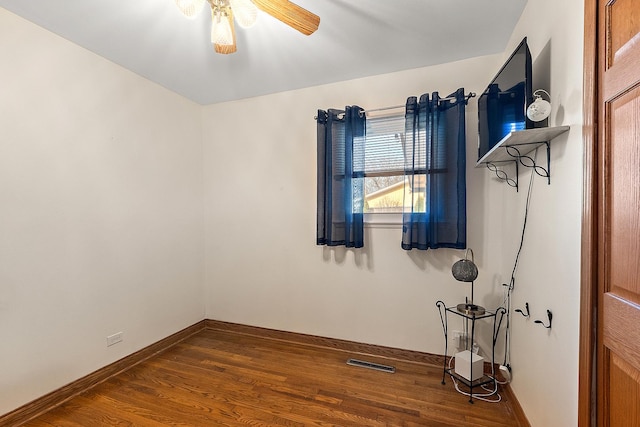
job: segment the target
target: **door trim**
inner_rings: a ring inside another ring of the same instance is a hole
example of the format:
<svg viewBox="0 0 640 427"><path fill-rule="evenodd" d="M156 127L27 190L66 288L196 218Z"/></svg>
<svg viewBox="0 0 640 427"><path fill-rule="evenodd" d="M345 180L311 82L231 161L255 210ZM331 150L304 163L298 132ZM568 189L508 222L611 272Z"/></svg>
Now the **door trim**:
<svg viewBox="0 0 640 427"><path fill-rule="evenodd" d="M597 421L596 387L597 381L597 323L598 305L597 282L597 254L596 247L598 231L597 213L598 193L597 177L598 167L597 145L598 131L597 125L598 103L598 56L597 52L598 32L598 0L585 0L584 4L583 115L583 194L581 252L581 280L579 366L578 409L578 427L595 426Z"/></svg>

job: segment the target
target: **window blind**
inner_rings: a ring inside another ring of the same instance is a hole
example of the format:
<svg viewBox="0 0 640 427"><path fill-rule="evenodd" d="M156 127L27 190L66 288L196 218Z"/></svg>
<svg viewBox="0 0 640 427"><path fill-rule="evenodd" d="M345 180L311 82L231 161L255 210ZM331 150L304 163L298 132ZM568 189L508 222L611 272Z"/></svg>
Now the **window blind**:
<svg viewBox="0 0 640 427"><path fill-rule="evenodd" d="M355 158L363 159L354 164L354 172L362 176L370 177L375 176L385 176L402 175L404 172L404 156L403 145L405 141L405 129L404 112L396 114L367 118L365 131L364 142L361 147L365 152L365 156L354 156Z"/></svg>

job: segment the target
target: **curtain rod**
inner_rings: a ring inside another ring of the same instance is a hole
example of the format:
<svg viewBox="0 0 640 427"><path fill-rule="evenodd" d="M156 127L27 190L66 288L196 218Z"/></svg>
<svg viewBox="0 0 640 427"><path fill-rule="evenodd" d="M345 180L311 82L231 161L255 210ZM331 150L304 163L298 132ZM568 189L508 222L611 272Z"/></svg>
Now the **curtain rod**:
<svg viewBox="0 0 640 427"><path fill-rule="evenodd" d="M401 108L403 108L407 105L401 105L387 107L383 107L374 109L363 110L360 114L365 114L371 112L373 112L389 110ZM476 97L476 93L472 92L471 92L464 96L465 100ZM447 97L445 98L439 98L440 101L456 100L456 97ZM317 120L317 116L314 116L314 120Z"/></svg>
<svg viewBox="0 0 640 427"><path fill-rule="evenodd" d="M406 105L404 104L402 105L393 106L389 107L385 107L373 109L364 110L363 113L365 113L381 111L400 108L404 108ZM476 93L472 92L471 92L464 96L465 100L467 100L476 96ZM457 98L455 97L447 97L445 98L439 98L439 101L443 101L454 100Z"/></svg>

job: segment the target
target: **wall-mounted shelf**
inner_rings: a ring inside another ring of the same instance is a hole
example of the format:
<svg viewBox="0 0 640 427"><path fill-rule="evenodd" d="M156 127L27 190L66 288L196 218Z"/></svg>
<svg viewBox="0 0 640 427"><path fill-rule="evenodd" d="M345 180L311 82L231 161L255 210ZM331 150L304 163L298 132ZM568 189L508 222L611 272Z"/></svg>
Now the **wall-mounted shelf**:
<svg viewBox="0 0 640 427"><path fill-rule="evenodd" d="M568 131L571 126L558 126L556 127L549 127L529 129L511 132L500 141L484 156L476 162L476 167L486 167L494 172L498 178L504 181L509 185L518 189L518 169L519 165L534 168L534 171L539 175L547 178L550 185L550 141L560 135ZM528 155L540 146L545 146L547 153L547 163L546 168L537 164L534 158ZM515 180L510 178L504 170L500 169L500 165L514 162L516 167Z"/></svg>

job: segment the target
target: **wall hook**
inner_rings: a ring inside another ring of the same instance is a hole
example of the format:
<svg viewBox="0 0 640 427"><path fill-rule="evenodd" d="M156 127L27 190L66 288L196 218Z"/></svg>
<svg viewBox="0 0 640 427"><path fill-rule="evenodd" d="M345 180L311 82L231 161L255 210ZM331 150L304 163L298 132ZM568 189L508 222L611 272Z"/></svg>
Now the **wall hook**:
<svg viewBox="0 0 640 427"><path fill-rule="evenodd" d="M530 316L529 305L527 301L525 304L525 309L524 313L522 309L516 309L515 312L517 312L521 314L526 318L529 318Z"/></svg>
<svg viewBox="0 0 640 427"><path fill-rule="evenodd" d="M544 322L540 320L535 320L535 322L533 323L542 324L545 328L550 329L551 329L552 323L552 312L549 310L547 310L547 314L549 323L548 326L544 324Z"/></svg>

